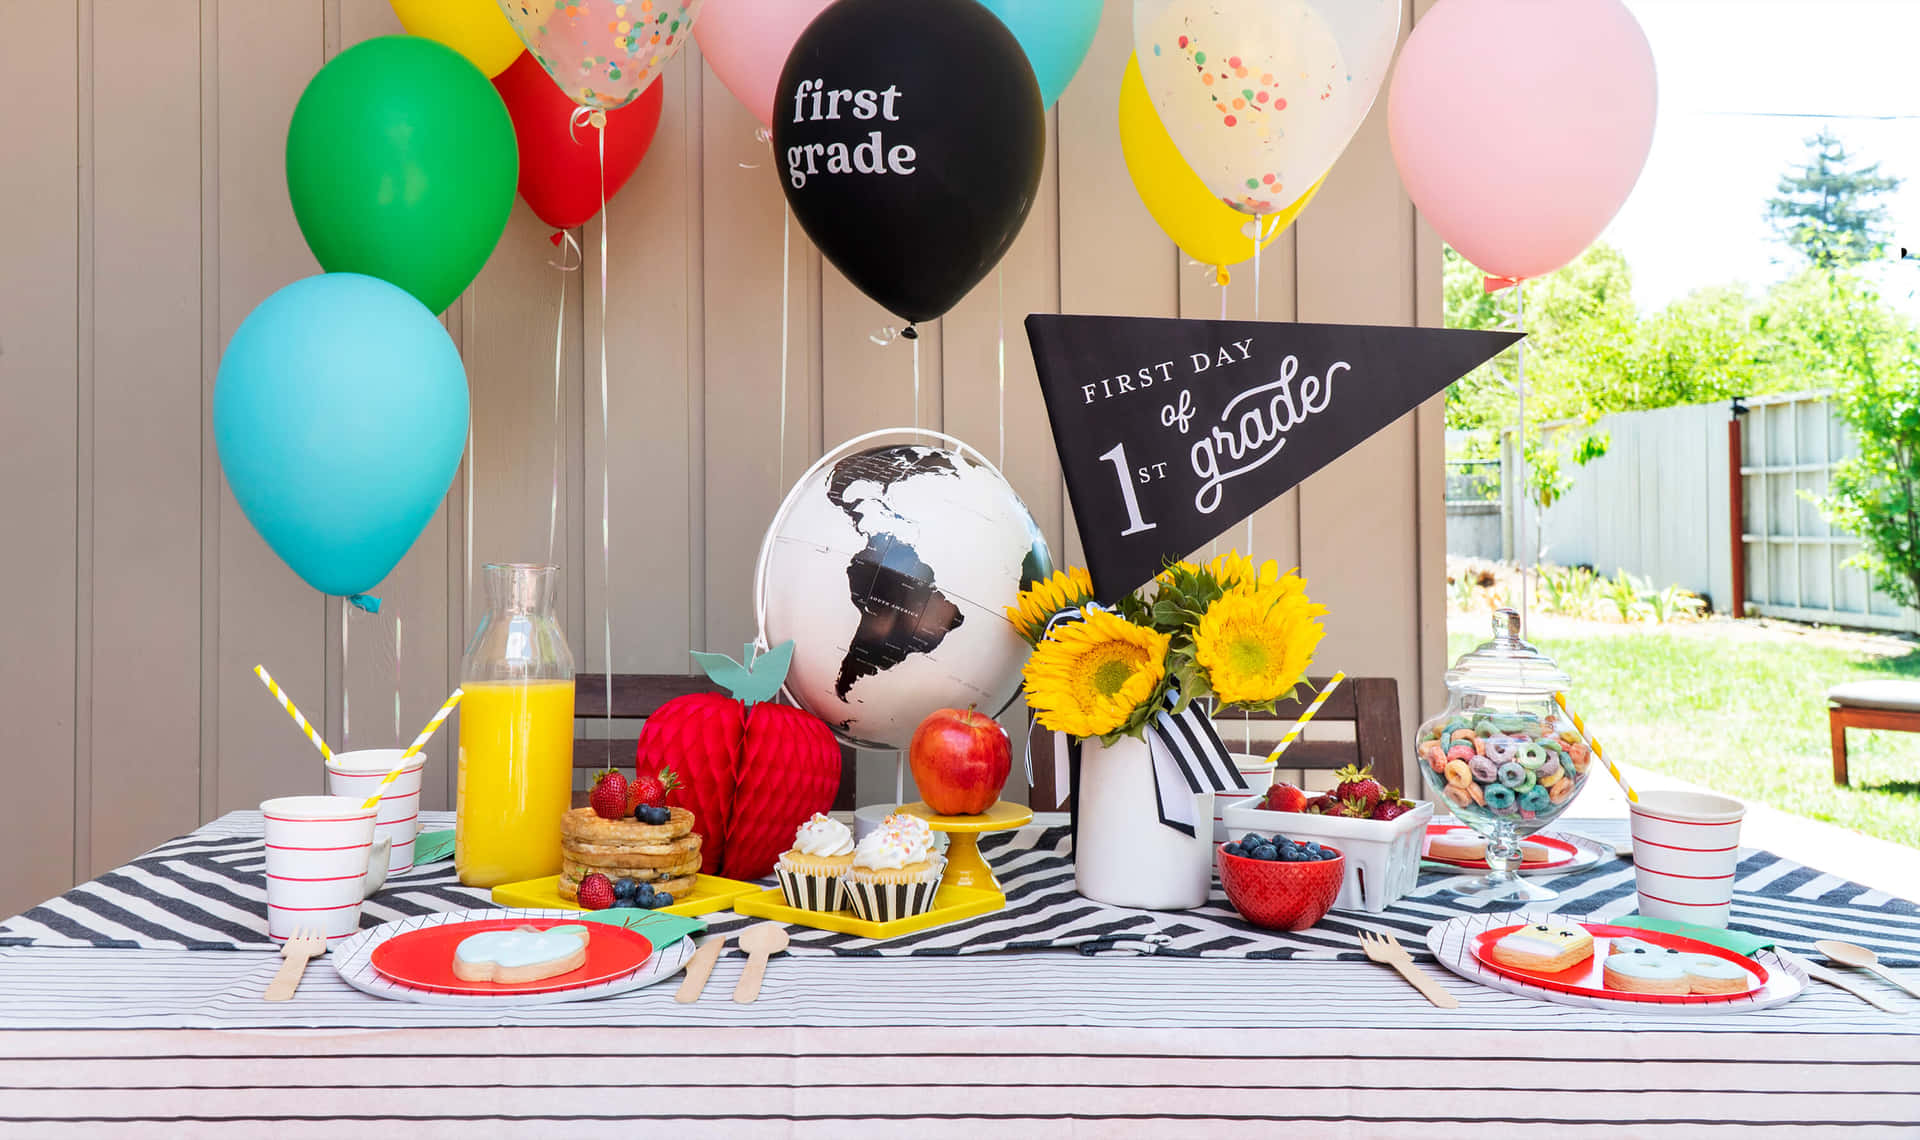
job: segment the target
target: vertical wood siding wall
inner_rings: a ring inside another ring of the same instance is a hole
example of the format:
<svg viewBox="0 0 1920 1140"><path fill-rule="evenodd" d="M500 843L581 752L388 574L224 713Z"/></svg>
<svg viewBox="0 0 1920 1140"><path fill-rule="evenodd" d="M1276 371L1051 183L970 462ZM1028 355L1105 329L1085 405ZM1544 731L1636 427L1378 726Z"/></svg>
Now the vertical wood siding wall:
<svg viewBox="0 0 1920 1140"><path fill-rule="evenodd" d="M384 0L78 2L11 5L0 53L0 411L1 595L8 599L0 677L7 796L0 797L0 911L11 913L217 814L320 782L313 756L247 671L264 662L340 745L369 748L394 742L396 679L402 739L448 691L478 599L469 593L469 562L546 559L559 433L557 559L566 569L566 625L584 669L602 667L601 615L612 617L614 664L623 671L685 671L688 648L734 649L754 632L748 593L757 542L788 481L827 446L866 430L914 422L911 346L868 341L889 319L792 234L784 468L779 406L783 201L753 121L689 51L666 73L666 115L647 161L609 209L608 311L598 301L600 222L577 232L587 257L581 272L557 272L547 230L520 206L485 272L445 317L469 367L474 445L444 508L386 583L381 616L344 612L286 571L245 522L220 476L207 419L220 352L240 321L269 292L317 270L294 222L283 181L284 129L305 82L330 57L364 38L400 31ZM920 340L919 419L998 455L1058 552L1079 554L1020 322L1029 311L1218 317L1222 294L1162 236L1134 195L1121 158L1113 107L1130 41L1130 3L1112 0L1092 56L1053 114L1041 199L1002 269ZM1432 401L1257 516L1255 552L1301 566L1332 611L1322 664L1399 678L1407 722L1435 703L1444 642L1441 410ZM1392 168L1381 107L1365 125L1311 210L1263 259L1259 317L1278 320L1440 324L1439 243L1413 212ZM452 780L445 732L434 745L424 806L446 807ZM597 523L603 470L611 491L612 582L602 575ZM604 324L611 366L608 446L603 447L596 345ZM1230 316L1254 316L1254 273L1243 266L1225 295ZM877 757L862 785L891 792L891 761ZM1006 334L1004 442L996 356ZM555 326L564 355L555 413Z"/></svg>

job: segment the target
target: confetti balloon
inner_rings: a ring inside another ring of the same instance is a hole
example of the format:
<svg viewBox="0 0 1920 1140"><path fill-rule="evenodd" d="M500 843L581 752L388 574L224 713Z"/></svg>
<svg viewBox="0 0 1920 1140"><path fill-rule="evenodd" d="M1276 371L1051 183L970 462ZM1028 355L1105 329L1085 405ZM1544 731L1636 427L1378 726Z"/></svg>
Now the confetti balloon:
<svg viewBox="0 0 1920 1140"><path fill-rule="evenodd" d="M1330 169L1366 116L1384 82L1401 27L1401 0L1134 0L1135 53L1154 108L1188 165L1219 200L1243 214L1264 215L1279 212L1297 201Z"/></svg>
<svg viewBox="0 0 1920 1140"><path fill-rule="evenodd" d="M1130 59L1124 73L1119 98L1119 130L1123 156L1137 193L1155 221L1183 252L1198 262L1221 269L1220 282L1226 284L1224 268L1247 260L1283 232L1312 200L1319 183L1281 212L1252 219L1222 203L1184 162L1154 111L1136 61Z"/></svg>
<svg viewBox="0 0 1920 1140"><path fill-rule="evenodd" d="M634 101L689 40L703 0L497 0L525 46L562 91L578 106L610 111Z"/></svg>

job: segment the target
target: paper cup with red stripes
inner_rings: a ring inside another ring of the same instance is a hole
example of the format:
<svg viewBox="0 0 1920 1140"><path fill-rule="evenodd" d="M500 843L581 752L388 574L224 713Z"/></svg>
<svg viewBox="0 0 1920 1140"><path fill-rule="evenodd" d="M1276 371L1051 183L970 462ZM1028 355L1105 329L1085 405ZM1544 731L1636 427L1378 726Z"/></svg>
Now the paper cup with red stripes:
<svg viewBox="0 0 1920 1140"><path fill-rule="evenodd" d="M381 792L375 836L391 840L388 869L393 872L413 867L423 769L428 758L423 754L417 754L394 782L381 791L381 781L400 759L404 749L374 749L335 753L327 766L327 787L330 794L363 802L377 791Z"/></svg>
<svg viewBox="0 0 1920 1140"><path fill-rule="evenodd" d="M1645 791L1637 803L1630 803L1638 909L1643 916L1725 928L1728 924L1739 851L1739 837L1745 806L1737 800L1709 793L1674 791Z"/></svg>
<svg viewBox="0 0 1920 1140"><path fill-rule="evenodd" d="M387 843L374 837L376 810L360 807L360 799L338 796L294 796L269 800L260 805L264 820L268 935L278 942L287 939L297 930L314 928L333 941L357 932L362 900L385 883Z"/></svg>

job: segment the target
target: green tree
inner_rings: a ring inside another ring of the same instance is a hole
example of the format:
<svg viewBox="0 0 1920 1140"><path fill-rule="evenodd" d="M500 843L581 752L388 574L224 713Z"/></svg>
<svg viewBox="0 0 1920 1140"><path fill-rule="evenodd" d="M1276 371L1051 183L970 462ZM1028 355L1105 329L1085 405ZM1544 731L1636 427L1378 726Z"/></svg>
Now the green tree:
<svg viewBox="0 0 1920 1140"><path fill-rule="evenodd" d="M1841 393L1840 409L1857 442L1858 453L1838 466L1831 477L1828 496L1818 501L1831 522L1861 539L1863 550L1848 562L1869 572L1878 588L1904 606L1920 606L1920 360L1908 355L1891 369L1876 368L1854 376Z"/></svg>
<svg viewBox="0 0 1920 1140"><path fill-rule="evenodd" d="M1897 189L1902 180L1880 172L1880 163L1860 165L1828 127L1805 141L1809 152L1805 162L1788 170L1777 184L1777 196L1768 200L1766 215L1781 240L1808 259L1813 267L1831 273L1878 256L1883 251L1887 208L1876 201Z"/></svg>

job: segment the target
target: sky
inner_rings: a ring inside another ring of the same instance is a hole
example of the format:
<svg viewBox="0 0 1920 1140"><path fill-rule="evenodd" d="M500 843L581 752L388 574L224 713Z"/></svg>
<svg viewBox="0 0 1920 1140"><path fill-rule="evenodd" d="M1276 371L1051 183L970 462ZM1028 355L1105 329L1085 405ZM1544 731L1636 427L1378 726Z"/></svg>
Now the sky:
<svg viewBox="0 0 1920 1140"><path fill-rule="evenodd" d="M1635 190L1602 238L1621 247L1634 273L1636 299L1644 310L1658 307L1698 287L1740 281L1758 290L1793 268L1764 217L1765 203L1788 165L1804 161L1803 140L1830 124L1852 153L1908 181L1888 202L1895 244L1920 248L1920 0L1626 0L1651 41L1661 88L1653 150ZM1903 307L1920 313L1920 262L1878 267L1883 294Z"/></svg>

